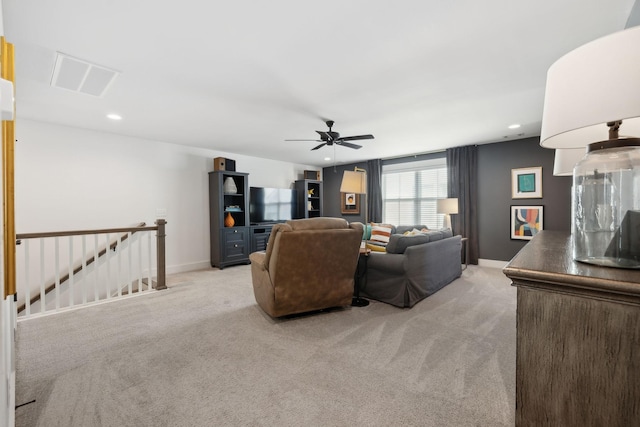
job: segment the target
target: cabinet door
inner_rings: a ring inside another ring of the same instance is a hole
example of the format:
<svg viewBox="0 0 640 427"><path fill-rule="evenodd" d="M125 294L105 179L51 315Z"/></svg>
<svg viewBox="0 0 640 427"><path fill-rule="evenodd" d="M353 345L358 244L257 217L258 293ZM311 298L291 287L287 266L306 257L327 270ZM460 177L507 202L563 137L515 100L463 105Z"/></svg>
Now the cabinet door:
<svg viewBox="0 0 640 427"><path fill-rule="evenodd" d="M223 262L226 263L237 261L245 261L248 257L248 227L234 227L232 228L224 229L223 236L223 249L224 257Z"/></svg>

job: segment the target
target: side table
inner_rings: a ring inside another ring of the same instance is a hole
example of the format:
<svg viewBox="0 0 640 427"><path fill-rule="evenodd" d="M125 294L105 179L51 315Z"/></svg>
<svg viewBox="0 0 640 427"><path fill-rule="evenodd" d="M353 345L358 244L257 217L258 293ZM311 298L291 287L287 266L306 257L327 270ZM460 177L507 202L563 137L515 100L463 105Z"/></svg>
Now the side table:
<svg viewBox="0 0 640 427"><path fill-rule="evenodd" d="M468 266L468 238L464 237L461 238L462 245L462 249L464 253L464 261L465 267L461 270L465 270Z"/></svg>
<svg viewBox="0 0 640 427"><path fill-rule="evenodd" d="M354 296L352 299L352 306L359 307L363 307L369 305L369 301L359 296L360 290L361 281L366 282L368 258L371 252L371 249L365 248L360 248L359 256L354 279L355 286L354 289Z"/></svg>

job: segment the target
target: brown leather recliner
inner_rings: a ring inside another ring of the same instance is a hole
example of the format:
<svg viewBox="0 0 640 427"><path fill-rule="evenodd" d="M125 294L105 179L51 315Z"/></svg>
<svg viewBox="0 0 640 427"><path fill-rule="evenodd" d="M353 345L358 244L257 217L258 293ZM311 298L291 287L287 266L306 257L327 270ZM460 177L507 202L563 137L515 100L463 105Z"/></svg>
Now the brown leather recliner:
<svg viewBox="0 0 640 427"><path fill-rule="evenodd" d="M358 261L360 244L363 234L363 224L356 222L350 224L342 218L321 217L288 221L274 226L270 235L266 251L250 253L252 279L255 298L260 307L270 316L275 317L333 307L350 305L354 287L354 276Z"/></svg>

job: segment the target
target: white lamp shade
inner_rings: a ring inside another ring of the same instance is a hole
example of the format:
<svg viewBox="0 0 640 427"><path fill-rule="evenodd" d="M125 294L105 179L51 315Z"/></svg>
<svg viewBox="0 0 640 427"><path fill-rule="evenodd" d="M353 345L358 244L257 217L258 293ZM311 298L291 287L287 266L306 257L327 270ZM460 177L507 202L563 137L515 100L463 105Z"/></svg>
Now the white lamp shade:
<svg viewBox="0 0 640 427"><path fill-rule="evenodd" d="M445 199L437 199L437 212L443 214L458 214L458 198L447 198Z"/></svg>
<svg viewBox="0 0 640 427"><path fill-rule="evenodd" d="M345 193L366 194L367 190L367 185L366 172L348 171L344 171L344 172L340 189L340 192Z"/></svg>
<svg viewBox="0 0 640 427"><path fill-rule="evenodd" d="M589 144L609 139L607 122L621 120L620 137L629 136L640 137L640 27L635 27L597 39L570 52L555 62L548 70L541 133L541 146L548 148L575 148L584 147Z"/></svg>
<svg viewBox="0 0 640 427"><path fill-rule="evenodd" d="M579 148L575 149L556 149L555 152L553 174L555 176L572 176L575 165L585 156L586 152L585 148Z"/></svg>

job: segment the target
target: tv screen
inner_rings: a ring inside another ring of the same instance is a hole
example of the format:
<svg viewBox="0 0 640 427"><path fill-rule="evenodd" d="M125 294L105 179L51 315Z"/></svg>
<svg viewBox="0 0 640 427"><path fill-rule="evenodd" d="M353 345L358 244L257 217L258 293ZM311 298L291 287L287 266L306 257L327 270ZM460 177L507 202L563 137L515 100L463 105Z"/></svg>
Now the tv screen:
<svg viewBox="0 0 640 427"><path fill-rule="evenodd" d="M277 223L292 219L296 217L296 189L269 188L261 187L250 187L250 222L254 224Z"/></svg>

